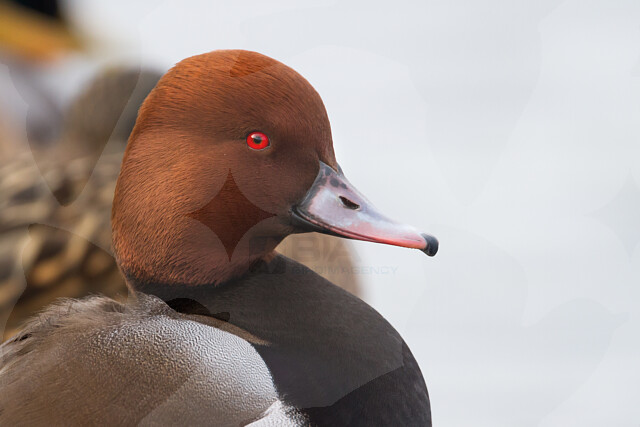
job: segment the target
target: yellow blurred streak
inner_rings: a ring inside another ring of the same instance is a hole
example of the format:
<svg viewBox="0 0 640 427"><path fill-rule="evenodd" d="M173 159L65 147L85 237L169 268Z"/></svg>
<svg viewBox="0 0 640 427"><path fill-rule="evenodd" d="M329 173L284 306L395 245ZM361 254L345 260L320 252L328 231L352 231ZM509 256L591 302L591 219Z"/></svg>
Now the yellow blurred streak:
<svg viewBox="0 0 640 427"><path fill-rule="evenodd" d="M0 47L4 49L10 53L29 60L40 61L49 61L54 60L74 49L78 49L80 45L79 41L64 25L55 22L51 19L33 12L26 8L0 1Z"/></svg>

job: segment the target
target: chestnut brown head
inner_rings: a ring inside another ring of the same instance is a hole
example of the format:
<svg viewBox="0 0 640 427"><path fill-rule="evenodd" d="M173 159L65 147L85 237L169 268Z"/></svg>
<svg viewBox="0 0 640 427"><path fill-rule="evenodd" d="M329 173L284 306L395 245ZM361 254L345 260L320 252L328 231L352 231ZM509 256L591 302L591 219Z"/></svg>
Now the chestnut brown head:
<svg viewBox="0 0 640 427"><path fill-rule="evenodd" d="M212 52L182 60L162 78L143 104L128 144L116 190L112 215L113 240L116 256L124 273L138 281L189 284L218 283L242 274L257 260L269 255L278 243L290 233L311 230L360 239L425 249L429 244L424 236L411 229L396 229L402 236L393 236L395 224L380 216L343 176L335 160L329 121L321 98L309 83L295 71L279 62L258 53L238 50Z"/></svg>

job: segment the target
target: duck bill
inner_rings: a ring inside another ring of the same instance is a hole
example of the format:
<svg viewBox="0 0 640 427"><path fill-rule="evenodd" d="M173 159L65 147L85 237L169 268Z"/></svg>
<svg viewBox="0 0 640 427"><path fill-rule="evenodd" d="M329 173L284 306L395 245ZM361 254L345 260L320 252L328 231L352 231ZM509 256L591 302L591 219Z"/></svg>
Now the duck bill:
<svg viewBox="0 0 640 427"><path fill-rule="evenodd" d="M373 242L418 249L430 256L434 256L438 249L438 242L436 238L430 235L420 232L411 226L398 223L382 215L344 176L341 170L337 171L320 161L320 169L313 184L301 202L292 209L293 224L302 232L313 231L358 240Z"/></svg>

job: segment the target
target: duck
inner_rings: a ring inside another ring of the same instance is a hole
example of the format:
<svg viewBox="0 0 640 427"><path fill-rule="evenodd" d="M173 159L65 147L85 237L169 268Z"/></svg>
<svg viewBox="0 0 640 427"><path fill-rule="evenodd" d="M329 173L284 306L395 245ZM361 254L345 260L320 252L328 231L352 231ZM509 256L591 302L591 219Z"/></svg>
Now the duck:
<svg viewBox="0 0 640 427"><path fill-rule="evenodd" d="M144 101L127 145L115 190L111 219L113 251L131 294L125 304L101 295L60 301L47 308L0 348L0 424L237 425L266 426L280 425L355 426L386 425L431 426L430 400L421 370L400 334L372 307L301 264L274 251L280 242L292 234L314 232L350 239L417 249L433 257L440 247L437 238L384 216L347 180L335 157L329 119L321 98L309 82L291 68L267 56L246 50L218 50L184 59L165 74Z"/></svg>
<svg viewBox="0 0 640 427"><path fill-rule="evenodd" d="M0 280L0 325L4 325L1 342L17 334L28 319L59 298L79 298L98 293L124 302L128 295L127 286L111 253L110 211L117 178L127 140L134 126L138 108L163 74L152 68L119 64L105 67L86 83L64 111L59 134L50 144L31 143L28 151L15 135L0 140L0 195ZM359 297L364 297L359 276L354 273L355 256L347 241L330 236L314 233L293 235L278 246L278 251L312 268L331 281Z"/></svg>

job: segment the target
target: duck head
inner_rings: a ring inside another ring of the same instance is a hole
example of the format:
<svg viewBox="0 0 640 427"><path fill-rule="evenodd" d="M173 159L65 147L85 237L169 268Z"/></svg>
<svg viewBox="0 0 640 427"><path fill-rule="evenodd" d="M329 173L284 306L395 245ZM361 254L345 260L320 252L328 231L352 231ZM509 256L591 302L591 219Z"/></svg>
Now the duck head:
<svg viewBox="0 0 640 427"><path fill-rule="evenodd" d="M437 240L406 225L399 224L383 216L346 179L335 158L329 121L321 98L309 83L292 69L266 56L249 51L229 50L212 52L182 60L163 77L142 105L127 147L116 188L112 214L113 244L118 263L130 282L198 285L224 282L240 276L260 260L269 259L278 243L290 233L314 231L355 239L420 249L432 257L437 251Z"/></svg>

